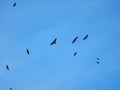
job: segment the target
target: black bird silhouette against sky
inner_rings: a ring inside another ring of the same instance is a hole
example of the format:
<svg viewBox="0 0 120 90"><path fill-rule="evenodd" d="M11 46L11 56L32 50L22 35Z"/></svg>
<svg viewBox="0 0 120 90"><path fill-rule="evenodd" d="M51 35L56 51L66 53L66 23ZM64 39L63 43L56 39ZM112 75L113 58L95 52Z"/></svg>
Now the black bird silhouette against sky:
<svg viewBox="0 0 120 90"><path fill-rule="evenodd" d="M13 5L14 8L16 5L16 1Z"/></svg>
<svg viewBox="0 0 120 90"><path fill-rule="evenodd" d="M6 64L6 69L9 70L9 66L7 65Z"/></svg>
<svg viewBox="0 0 120 90"><path fill-rule="evenodd" d="M96 59L99 60L101 59L97 57Z"/></svg>
<svg viewBox="0 0 120 90"><path fill-rule="evenodd" d="M85 40L88 38L88 35L87 35L82 39Z"/></svg>
<svg viewBox="0 0 120 90"><path fill-rule="evenodd" d="M56 44L57 38L56 38L49 44L52 45Z"/></svg>
<svg viewBox="0 0 120 90"><path fill-rule="evenodd" d="M27 54L29 55L30 53L28 49L26 49Z"/></svg>
<svg viewBox="0 0 120 90"><path fill-rule="evenodd" d="M74 52L74 56L78 55L77 54L77 52Z"/></svg>
<svg viewBox="0 0 120 90"><path fill-rule="evenodd" d="M100 64L100 62L98 61L95 62L98 64Z"/></svg>
<svg viewBox="0 0 120 90"><path fill-rule="evenodd" d="M72 44L75 43L75 42L78 38L78 36L77 36L73 39Z"/></svg>

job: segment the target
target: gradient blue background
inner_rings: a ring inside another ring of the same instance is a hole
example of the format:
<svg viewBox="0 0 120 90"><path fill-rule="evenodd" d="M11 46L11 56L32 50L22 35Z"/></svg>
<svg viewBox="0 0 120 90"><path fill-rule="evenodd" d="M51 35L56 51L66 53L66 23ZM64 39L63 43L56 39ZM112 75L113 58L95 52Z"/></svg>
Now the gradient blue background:
<svg viewBox="0 0 120 90"><path fill-rule="evenodd" d="M15 90L120 90L120 0L15 0L0 0L0 90L8 90L12 87ZM50 46L51 41L55 38L57 38L57 44L53 46ZM74 37L79 37L76 43L72 45L71 43ZM96 64L96 57L100 57L100 65ZM87 34L89 35L88 39L84 41L81 39ZM26 55L26 48L30 49L30 55ZM8 63L10 70L11 71L7 71L5 67ZM11 7L15 1L17 3L16 7ZM73 54L76 50L78 53L74 58Z"/></svg>

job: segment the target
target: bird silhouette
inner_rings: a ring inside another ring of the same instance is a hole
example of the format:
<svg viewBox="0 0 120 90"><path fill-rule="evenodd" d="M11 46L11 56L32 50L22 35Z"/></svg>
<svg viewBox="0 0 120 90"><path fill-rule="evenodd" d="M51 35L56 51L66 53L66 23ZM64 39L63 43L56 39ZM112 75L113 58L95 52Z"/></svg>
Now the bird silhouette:
<svg viewBox="0 0 120 90"><path fill-rule="evenodd" d="M29 55L30 53L28 49L26 49L27 54Z"/></svg>
<svg viewBox="0 0 120 90"><path fill-rule="evenodd" d="M82 39L84 40L88 38L88 35L87 35Z"/></svg>
<svg viewBox="0 0 120 90"><path fill-rule="evenodd" d="M9 88L9 90L12 90L12 88Z"/></svg>
<svg viewBox="0 0 120 90"><path fill-rule="evenodd" d="M100 62L98 61L95 62L98 64L100 64Z"/></svg>
<svg viewBox="0 0 120 90"><path fill-rule="evenodd" d="M49 44L52 45L56 44L57 38L56 38Z"/></svg>
<svg viewBox="0 0 120 90"><path fill-rule="evenodd" d="M75 43L75 42L78 38L78 36L77 36L73 39L72 44Z"/></svg>
<svg viewBox="0 0 120 90"><path fill-rule="evenodd" d="M16 1L13 5L14 8L16 5Z"/></svg>
<svg viewBox="0 0 120 90"><path fill-rule="evenodd" d="M96 59L99 60L101 59L97 57Z"/></svg>
<svg viewBox="0 0 120 90"><path fill-rule="evenodd" d="M77 52L74 52L74 56L76 56Z"/></svg>
<svg viewBox="0 0 120 90"><path fill-rule="evenodd" d="M6 69L9 70L9 66L7 65L6 64Z"/></svg>

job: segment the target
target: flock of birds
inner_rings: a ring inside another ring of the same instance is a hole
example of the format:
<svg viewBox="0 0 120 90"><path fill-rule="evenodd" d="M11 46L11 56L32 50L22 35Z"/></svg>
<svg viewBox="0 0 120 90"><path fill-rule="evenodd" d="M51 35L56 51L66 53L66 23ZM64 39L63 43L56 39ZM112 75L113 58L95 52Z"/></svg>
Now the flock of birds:
<svg viewBox="0 0 120 90"><path fill-rule="evenodd" d="M49 44L52 45L56 44L57 40L57 38L56 38ZM77 36L73 39L72 44L76 42L78 38L78 36ZM96 60L97 59L96 63L99 64L100 64L99 60L100 60L97 56ZM88 35L87 35L82 39L85 40L88 38ZM77 54L77 52L74 52L74 56L78 55Z"/></svg>
<svg viewBox="0 0 120 90"><path fill-rule="evenodd" d="M57 38L56 38L49 44L51 45L55 45L57 41ZM78 36L77 36L73 39L72 44L76 42L78 38ZM96 56L97 61L95 62L98 64L100 64L99 60L101 59L97 57ZM29 56L30 52L29 49L26 49L26 52ZM85 40L88 38L88 35L87 35L82 39ZM7 65L6 64L6 69L9 70L9 66ZM76 56L77 54L77 52L73 52L75 53L72 55Z"/></svg>
<svg viewBox="0 0 120 90"><path fill-rule="evenodd" d="M49 44L51 45L55 45L57 42L57 38L56 38ZM77 41L78 37L77 35L72 41L72 45L73 44ZM96 63L99 64L100 64L100 58L96 57ZM88 33L87 35L83 37L83 40L86 40L88 37ZM26 49L26 52L29 56L30 52L29 49ZM6 68L9 72L9 67L10 66L6 65ZM17 6L16 5L16 1L14 4L13 2L13 7ZM73 52L75 53L72 55L76 56L77 54L77 52ZM9 88L9 90L12 90L12 88Z"/></svg>
<svg viewBox="0 0 120 90"><path fill-rule="evenodd" d="M55 38L50 44L51 46L56 44L57 42L57 38ZM77 35L72 41L72 45L73 44L77 41L78 37ZM96 63L99 64L101 63L99 62L100 60L100 58L96 57ZM26 52L29 56L30 52L29 49L26 48ZM88 35L87 35L82 39L85 40L88 38ZM9 70L9 66L7 65L6 64L6 69ZM75 53L72 55L76 56L77 54L77 52L73 52ZM9 88L9 90L12 90L12 88Z"/></svg>

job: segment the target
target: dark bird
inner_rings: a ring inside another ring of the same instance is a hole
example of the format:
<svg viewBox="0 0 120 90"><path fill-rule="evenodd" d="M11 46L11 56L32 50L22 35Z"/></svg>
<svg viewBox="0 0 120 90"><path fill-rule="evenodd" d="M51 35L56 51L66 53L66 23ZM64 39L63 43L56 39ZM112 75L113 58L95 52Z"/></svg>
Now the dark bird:
<svg viewBox="0 0 120 90"><path fill-rule="evenodd" d="M9 66L7 65L6 64L6 69L9 70Z"/></svg>
<svg viewBox="0 0 120 90"><path fill-rule="evenodd" d="M28 49L26 49L27 54L29 55L30 53Z"/></svg>
<svg viewBox="0 0 120 90"><path fill-rule="evenodd" d="M13 5L14 8L16 5L16 1Z"/></svg>
<svg viewBox="0 0 120 90"><path fill-rule="evenodd" d="M97 57L96 59L99 60L101 59Z"/></svg>
<svg viewBox="0 0 120 90"><path fill-rule="evenodd" d="M84 40L88 38L88 35L87 35L82 39Z"/></svg>
<svg viewBox="0 0 120 90"><path fill-rule="evenodd" d="M49 44L51 45L56 44L57 38L56 38Z"/></svg>
<svg viewBox="0 0 120 90"><path fill-rule="evenodd" d="M12 88L9 88L9 90L12 90Z"/></svg>
<svg viewBox="0 0 120 90"><path fill-rule="evenodd" d="M100 62L98 61L95 62L98 64L100 64Z"/></svg>
<svg viewBox="0 0 120 90"><path fill-rule="evenodd" d="M78 36L77 36L73 39L72 44L75 43L75 42L78 38Z"/></svg>
<svg viewBox="0 0 120 90"><path fill-rule="evenodd" d="M74 56L76 56L77 52L74 52Z"/></svg>

